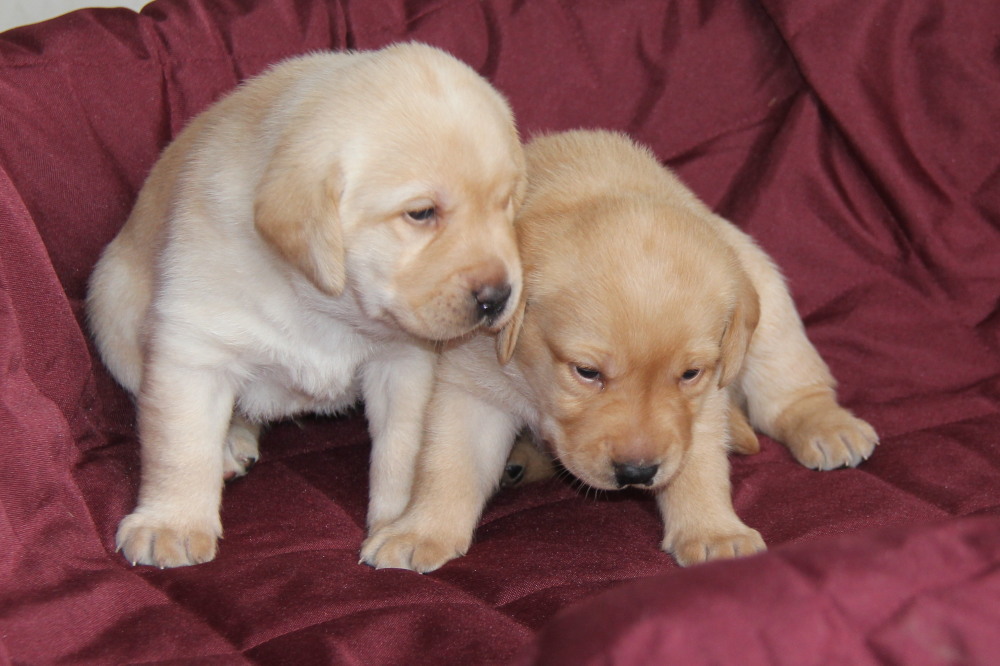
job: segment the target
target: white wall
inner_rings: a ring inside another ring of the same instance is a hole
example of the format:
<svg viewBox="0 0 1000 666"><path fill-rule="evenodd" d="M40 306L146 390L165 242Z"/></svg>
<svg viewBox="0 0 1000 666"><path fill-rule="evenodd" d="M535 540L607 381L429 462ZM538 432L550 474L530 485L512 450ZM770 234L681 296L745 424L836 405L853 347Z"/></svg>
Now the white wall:
<svg viewBox="0 0 1000 666"><path fill-rule="evenodd" d="M137 11L152 0L0 0L0 31L19 26L37 22L66 13L75 9L90 7L127 7Z"/></svg>

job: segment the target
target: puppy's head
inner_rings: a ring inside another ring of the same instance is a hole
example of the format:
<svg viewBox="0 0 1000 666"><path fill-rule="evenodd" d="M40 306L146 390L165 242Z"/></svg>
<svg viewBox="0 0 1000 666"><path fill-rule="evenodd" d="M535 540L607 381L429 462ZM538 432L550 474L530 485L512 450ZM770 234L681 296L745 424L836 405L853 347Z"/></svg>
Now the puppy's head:
<svg viewBox="0 0 1000 666"><path fill-rule="evenodd" d="M596 488L614 489L632 485L655 488L666 484L681 466L695 431L709 419L726 419L722 389L737 377L759 314L758 296L732 251L705 222L687 208L665 204L662 198L637 196L570 199L552 207L532 206L530 194L524 217L519 221L525 267L527 303L513 355L534 394L542 416L541 434L569 472Z"/></svg>
<svg viewBox="0 0 1000 666"><path fill-rule="evenodd" d="M316 81L319 91L306 89L292 130L279 142L259 188L255 211L256 229L279 253L329 296L355 298L367 318L429 340L447 340L481 327L499 328L508 320L521 293L521 267L512 222L524 192L524 157L510 110L503 98L470 68L442 52L423 45L407 44L349 57L356 59Z"/></svg>

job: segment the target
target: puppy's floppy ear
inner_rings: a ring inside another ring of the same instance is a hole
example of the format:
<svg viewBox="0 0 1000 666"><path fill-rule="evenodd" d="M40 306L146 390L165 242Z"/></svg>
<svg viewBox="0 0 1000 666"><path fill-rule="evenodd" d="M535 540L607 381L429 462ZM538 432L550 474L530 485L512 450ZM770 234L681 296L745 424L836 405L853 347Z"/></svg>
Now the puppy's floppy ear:
<svg viewBox="0 0 1000 666"><path fill-rule="evenodd" d="M297 154L294 146L284 143L276 151L267 167L256 194L254 205L254 217L256 230L283 258L303 272L321 291L335 296L341 293L345 285L344 247L338 209L341 187L340 170L310 163L303 153Z"/></svg>
<svg viewBox="0 0 1000 666"><path fill-rule="evenodd" d="M752 283L743 270L739 268L738 275L736 299L721 340L721 371L719 375L719 387L726 387L735 380L741 370L760 316L760 304L758 294Z"/></svg>
<svg viewBox="0 0 1000 666"><path fill-rule="evenodd" d="M523 204L526 197L528 182L525 165L523 163L523 156L519 164L519 172L512 195L512 201L515 215Z"/></svg>
<svg viewBox="0 0 1000 666"><path fill-rule="evenodd" d="M496 339L496 348L497 358L501 365L506 365L512 358L523 323L526 306L526 299L523 287L515 309L511 317L507 323L498 333Z"/></svg>

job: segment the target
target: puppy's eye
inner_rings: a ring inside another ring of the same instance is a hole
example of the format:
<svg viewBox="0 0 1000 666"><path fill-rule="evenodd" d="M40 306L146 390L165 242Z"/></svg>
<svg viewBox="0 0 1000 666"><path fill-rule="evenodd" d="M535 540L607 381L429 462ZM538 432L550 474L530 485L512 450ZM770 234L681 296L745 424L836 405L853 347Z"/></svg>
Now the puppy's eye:
<svg viewBox="0 0 1000 666"><path fill-rule="evenodd" d="M408 211L404 214L410 221L420 224L428 224L434 221L437 215L436 208L433 206L412 211Z"/></svg>
<svg viewBox="0 0 1000 666"><path fill-rule="evenodd" d="M586 366L574 365L573 370L579 378L587 382L594 383L598 383L602 382L602 377L599 370Z"/></svg>
<svg viewBox="0 0 1000 666"><path fill-rule="evenodd" d="M698 378L701 373L701 369L695 368L691 368L683 372L681 376L681 380L687 382L691 382Z"/></svg>

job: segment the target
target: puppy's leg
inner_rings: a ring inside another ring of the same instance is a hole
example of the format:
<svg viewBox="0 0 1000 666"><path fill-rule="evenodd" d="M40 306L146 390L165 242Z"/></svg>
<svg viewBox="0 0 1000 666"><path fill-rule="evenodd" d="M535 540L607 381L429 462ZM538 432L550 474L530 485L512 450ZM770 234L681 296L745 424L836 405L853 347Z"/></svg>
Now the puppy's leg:
<svg viewBox="0 0 1000 666"><path fill-rule="evenodd" d="M760 452L760 444L756 434L749 422L746 413L734 398L729 407L729 425L730 447L732 451L745 455L753 455Z"/></svg>
<svg viewBox="0 0 1000 666"><path fill-rule="evenodd" d="M234 413L226 437L223 479L230 480L245 475L249 470L259 459L259 439L261 426L246 419L238 413Z"/></svg>
<svg viewBox="0 0 1000 666"><path fill-rule="evenodd" d="M790 402L765 432L785 444L800 463L812 469L829 470L845 466L856 466L869 458L878 443L878 435L868 423L854 416L838 404L832 388L806 387L789 396Z"/></svg>
<svg viewBox="0 0 1000 666"><path fill-rule="evenodd" d="M363 369L362 388L372 442L369 503L367 520L370 531L387 524L401 515L409 501L418 452L423 436L423 420L433 385L436 356L431 350L408 344L389 347Z"/></svg>
<svg viewBox="0 0 1000 666"><path fill-rule="evenodd" d="M487 501L495 490L518 425L511 416L475 398L459 388L446 384L438 384L429 409L427 434L421 454L411 502L401 517L384 527L373 531L362 547L361 560L377 568L403 568L425 573L435 570L448 561L464 554L470 545L477 521Z"/></svg>
<svg viewBox="0 0 1000 666"><path fill-rule="evenodd" d="M878 436L869 424L857 418L838 404L835 392L835 383L825 364L806 337L789 301L785 306L788 310L785 319L797 318L786 327L775 327L768 333L762 333L752 347L747 370L743 378L743 388L747 395L751 421L762 432L785 444L800 463L809 468L827 470L845 466L856 466L871 455L878 442Z"/></svg>
<svg viewBox="0 0 1000 666"><path fill-rule="evenodd" d="M144 375L138 402L142 465L142 476L137 509L121 522L117 534L117 546L130 562L166 567L185 566L214 559L218 539L222 533L219 509L223 479L223 447L234 404L233 391L215 372L178 367L161 362L149 364Z"/></svg>
<svg viewBox="0 0 1000 666"><path fill-rule="evenodd" d="M808 339L783 279L768 257L744 236L738 250L760 296L761 318L754 334L740 383L747 400L750 421L760 431L784 443L799 462L810 468L827 470L847 465L855 466L870 456L879 440L872 427L840 406L835 396L835 382L826 365Z"/></svg>
<svg viewBox="0 0 1000 666"><path fill-rule="evenodd" d="M696 427L686 461L668 485L657 493L657 499L665 524L665 536L661 547L672 554L682 567L709 560L749 555L765 550L766 546L759 532L745 525L736 514L732 505L725 423L727 416L724 392L710 398L718 402L713 418L704 418Z"/></svg>

